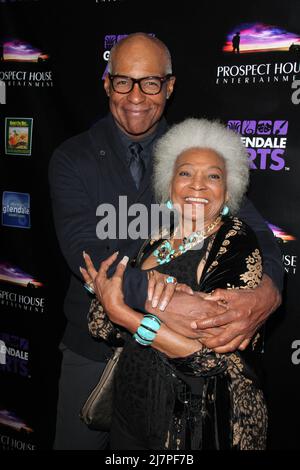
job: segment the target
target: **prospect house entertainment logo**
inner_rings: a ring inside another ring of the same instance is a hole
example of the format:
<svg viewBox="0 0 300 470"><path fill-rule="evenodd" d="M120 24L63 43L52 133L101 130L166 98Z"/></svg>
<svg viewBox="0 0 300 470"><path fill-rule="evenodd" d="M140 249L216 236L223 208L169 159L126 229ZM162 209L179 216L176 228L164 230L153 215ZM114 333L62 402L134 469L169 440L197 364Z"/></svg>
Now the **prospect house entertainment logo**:
<svg viewBox="0 0 300 470"><path fill-rule="evenodd" d="M300 36L295 33L289 32L277 26L258 23L243 23L234 28L227 34L224 45L222 49L223 55L223 60L221 59L216 69L216 84L225 86L230 85L261 85L273 83L290 83L295 81L300 71L300 65L299 61L300 53Z"/></svg>
<svg viewBox="0 0 300 470"><path fill-rule="evenodd" d="M0 81L4 81L7 87L35 87L40 88L53 86L52 70L45 70L45 68L49 66L50 58L48 53L32 45L26 41L14 38L7 40L0 37L0 54L1 58L0 65Z"/></svg>

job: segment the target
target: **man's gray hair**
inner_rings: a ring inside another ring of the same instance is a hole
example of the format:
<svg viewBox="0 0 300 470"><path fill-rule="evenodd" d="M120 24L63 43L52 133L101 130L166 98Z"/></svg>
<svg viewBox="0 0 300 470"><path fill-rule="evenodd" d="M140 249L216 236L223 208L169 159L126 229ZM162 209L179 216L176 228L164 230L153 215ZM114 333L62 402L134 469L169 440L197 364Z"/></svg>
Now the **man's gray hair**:
<svg viewBox="0 0 300 470"><path fill-rule="evenodd" d="M127 42L131 41L136 38L143 38L151 42L156 45L164 52L166 59L166 67L165 74L172 74L172 61L170 52L165 43L156 37L142 32L139 32L130 34L115 44L110 51L110 54L108 62L108 73L113 74L113 59L115 54L120 47Z"/></svg>
<svg viewBox="0 0 300 470"><path fill-rule="evenodd" d="M228 199L227 204L232 215L238 211L242 199L247 189L249 178L249 167L247 151L242 143L239 135L217 120L212 121L204 119L189 118L180 123L173 125L167 133L160 139L157 142L154 149L154 189L157 202L164 203L170 198L170 192L176 159L184 152L193 148L207 148L213 150L224 159L226 168L226 184L228 195Z"/></svg>

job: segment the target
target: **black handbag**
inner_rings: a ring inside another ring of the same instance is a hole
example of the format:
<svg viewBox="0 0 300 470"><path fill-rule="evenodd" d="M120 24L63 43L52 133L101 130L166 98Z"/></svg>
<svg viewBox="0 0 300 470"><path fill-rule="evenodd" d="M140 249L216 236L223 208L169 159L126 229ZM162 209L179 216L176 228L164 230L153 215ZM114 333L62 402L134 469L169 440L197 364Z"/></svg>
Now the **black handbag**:
<svg viewBox="0 0 300 470"><path fill-rule="evenodd" d="M91 392L80 411L80 418L90 429L102 431L109 431L111 422L113 402L113 381L118 361L123 348L124 341L119 330L110 320L97 298L94 298L91 303L87 318L88 322L88 328L90 333L94 338L104 340L113 347L114 352L106 365L97 384Z"/></svg>
<svg viewBox="0 0 300 470"><path fill-rule="evenodd" d="M111 423L113 400L113 385L114 377L120 355L123 349L122 347L117 347L108 362L102 374L98 383L94 388L87 399L80 412L80 418L90 429L102 431L109 431Z"/></svg>

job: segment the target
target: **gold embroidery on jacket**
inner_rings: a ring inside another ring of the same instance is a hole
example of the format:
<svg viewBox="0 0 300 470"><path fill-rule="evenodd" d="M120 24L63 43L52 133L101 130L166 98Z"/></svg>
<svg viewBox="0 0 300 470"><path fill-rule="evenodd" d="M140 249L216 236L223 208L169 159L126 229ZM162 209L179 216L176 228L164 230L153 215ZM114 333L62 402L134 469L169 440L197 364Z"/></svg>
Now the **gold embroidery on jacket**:
<svg viewBox="0 0 300 470"><path fill-rule="evenodd" d="M247 257L246 260L247 271L244 273L240 275L240 279L245 283L248 288L252 288L257 286L259 283L261 279L262 275L262 260L258 249L256 249L252 254Z"/></svg>

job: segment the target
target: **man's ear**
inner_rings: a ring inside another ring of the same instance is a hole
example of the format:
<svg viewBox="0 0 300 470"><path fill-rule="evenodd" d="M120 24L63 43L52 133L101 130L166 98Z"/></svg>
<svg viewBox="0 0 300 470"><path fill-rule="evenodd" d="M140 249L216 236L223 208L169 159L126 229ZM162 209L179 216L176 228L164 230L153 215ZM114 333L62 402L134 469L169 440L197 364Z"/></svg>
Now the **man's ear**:
<svg viewBox="0 0 300 470"><path fill-rule="evenodd" d="M110 96L110 83L109 78L107 73L104 80L104 89L108 97Z"/></svg>
<svg viewBox="0 0 300 470"><path fill-rule="evenodd" d="M166 94L167 99L172 95L176 79L175 75L173 78L173 76L168 80L167 85L167 96Z"/></svg>

